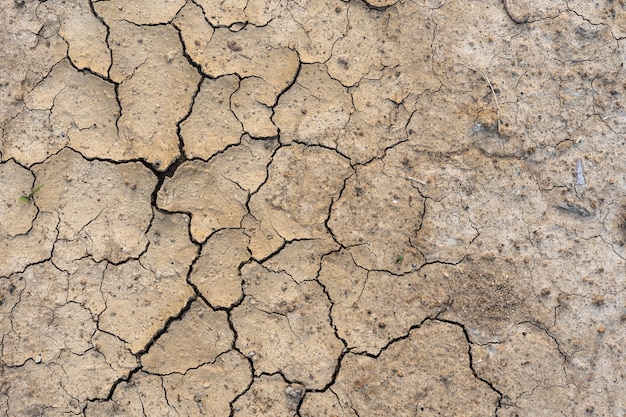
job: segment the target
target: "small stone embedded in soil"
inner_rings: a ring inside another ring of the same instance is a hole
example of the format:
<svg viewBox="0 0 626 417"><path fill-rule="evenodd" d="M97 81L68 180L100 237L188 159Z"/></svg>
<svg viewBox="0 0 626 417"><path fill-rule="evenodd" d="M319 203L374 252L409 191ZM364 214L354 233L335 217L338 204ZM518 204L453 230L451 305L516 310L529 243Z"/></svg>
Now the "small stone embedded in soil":
<svg viewBox="0 0 626 417"><path fill-rule="evenodd" d="M331 381L336 362L343 348L343 344L336 337L328 317L331 305L320 284L314 281L308 281L298 284L285 273L270 272L258 264L253 263L242 267L245 298L242 304L234 308L231 315L233 325L238 335L236 343L239 350L245 354L254 351L254 366L257 373L274 373L280 371L289 381L297 381L307 387L319 389Z"/></svg>
<svg viewBox="0 0 626 417"><path fill-rule="evenodd" d="M141 357L141 362L144 370L151 373L168 374L175 372L182 374L205 363L212 363L217 356L229 350L231 346L234 336L228 324L226 313L222 311L214 311L201 300L196 300L180 320L173 321L166 332L157 339L146 354Z"/></svg>

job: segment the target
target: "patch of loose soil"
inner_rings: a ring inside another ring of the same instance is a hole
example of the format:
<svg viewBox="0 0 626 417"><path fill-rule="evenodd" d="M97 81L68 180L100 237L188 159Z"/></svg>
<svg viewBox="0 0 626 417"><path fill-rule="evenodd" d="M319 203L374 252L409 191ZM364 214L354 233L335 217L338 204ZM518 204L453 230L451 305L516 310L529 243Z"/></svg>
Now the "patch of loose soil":
<svg viewBox="0 0 626 417"><path fill-rule="evenodd" d="M238 1L0 0L0 347L0 412L6 416L416 416L626 416L626 143L625 7L612 1L384 0Z"/></svg>

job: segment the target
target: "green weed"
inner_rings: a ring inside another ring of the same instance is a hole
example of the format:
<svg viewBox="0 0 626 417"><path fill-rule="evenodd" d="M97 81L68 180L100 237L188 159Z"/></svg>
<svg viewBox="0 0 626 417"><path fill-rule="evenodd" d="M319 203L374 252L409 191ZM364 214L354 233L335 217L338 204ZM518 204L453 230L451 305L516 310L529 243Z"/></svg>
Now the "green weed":
<svg viewBox="0 0 626 417"><path fill-rule="evenodd" d="M20 196L18 200L21 202L32 202L32 199L37 192L42 188L44 184L42 184L32 190L28 195L24 195Z"/></svg>

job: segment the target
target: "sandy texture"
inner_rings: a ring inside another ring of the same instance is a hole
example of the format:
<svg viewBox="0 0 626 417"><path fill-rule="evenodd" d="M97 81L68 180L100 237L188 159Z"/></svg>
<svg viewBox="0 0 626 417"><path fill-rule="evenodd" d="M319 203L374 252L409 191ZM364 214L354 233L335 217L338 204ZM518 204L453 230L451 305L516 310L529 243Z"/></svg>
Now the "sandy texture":
<svg viewBox="0 0 626 417"><path fill-rule="evenodd" d="M626 135L625 9L618 1L312 0L195 0L0 0L0 313L0 414L6 416L225 416L626 416Z"/></svg>

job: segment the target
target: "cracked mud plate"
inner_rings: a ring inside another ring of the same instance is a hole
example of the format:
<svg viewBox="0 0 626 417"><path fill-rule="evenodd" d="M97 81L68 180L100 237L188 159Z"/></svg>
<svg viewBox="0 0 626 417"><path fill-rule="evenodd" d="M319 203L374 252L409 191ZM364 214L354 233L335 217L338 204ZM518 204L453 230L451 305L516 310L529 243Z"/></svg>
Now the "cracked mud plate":
<svg viewBox="0 0 626 417"><path fill-rule="evenodd" d="M626 416L626 141L625 8L612 1L483 0L378 0L242 1L0 0L0 351L0 413L5 416L301 416Z"/></svg>

